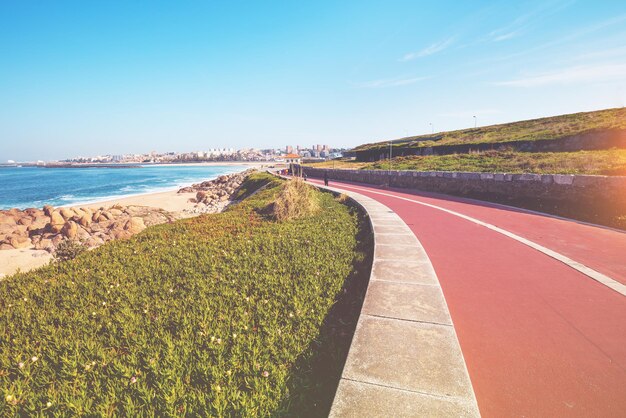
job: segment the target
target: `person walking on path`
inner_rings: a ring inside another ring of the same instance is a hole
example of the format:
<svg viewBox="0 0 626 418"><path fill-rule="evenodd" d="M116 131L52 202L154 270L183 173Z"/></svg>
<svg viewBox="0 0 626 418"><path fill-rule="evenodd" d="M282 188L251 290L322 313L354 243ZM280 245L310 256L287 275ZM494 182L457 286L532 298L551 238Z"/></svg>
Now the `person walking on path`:
<svg viewBox="0 0 626 418"><path fill-rule="evenodd" d="M324 171L324 185L327 186L328 186L328 171Z"/></svg>

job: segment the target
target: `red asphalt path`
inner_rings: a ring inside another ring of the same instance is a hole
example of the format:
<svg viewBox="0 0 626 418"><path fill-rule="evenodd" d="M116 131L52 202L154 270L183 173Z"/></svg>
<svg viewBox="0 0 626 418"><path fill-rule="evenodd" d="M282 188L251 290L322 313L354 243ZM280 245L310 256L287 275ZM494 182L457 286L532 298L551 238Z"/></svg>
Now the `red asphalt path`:
<svg viewBox="0 0 626 418"><path fill-rule="evenodd" d="M493 224L565 255L621 282L626 283L626 235L620 232L474 201L396 189L382 189L370 185L332 181L331 186L361 193L387 205L405 221L421 242L430 257L444 292L466 362L481 413L485 417L626 417L626 297L566 265L522 243L487 228L448 213L399 198L433 204Z"/></svg>

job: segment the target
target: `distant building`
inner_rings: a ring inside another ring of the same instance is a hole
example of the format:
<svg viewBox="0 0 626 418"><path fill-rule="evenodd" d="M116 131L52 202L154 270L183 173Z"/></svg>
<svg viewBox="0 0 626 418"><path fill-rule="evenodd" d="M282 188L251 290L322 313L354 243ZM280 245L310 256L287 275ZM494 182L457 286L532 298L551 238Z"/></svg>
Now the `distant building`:
<svg viewBox="0 0 626 418"><path fill-rule="evenodd" d="M300 164L301 162L301 156L297 154L290 153L284 156L285 162L289 164L293 163L296 164Z"/></svg>
<svg viewBox="0 0 626 418"><path fill-rule="evenodd" d="M293 147L289 145L287 146L286 146L285 150L286 154L292 154L293 152Z"/></svg>

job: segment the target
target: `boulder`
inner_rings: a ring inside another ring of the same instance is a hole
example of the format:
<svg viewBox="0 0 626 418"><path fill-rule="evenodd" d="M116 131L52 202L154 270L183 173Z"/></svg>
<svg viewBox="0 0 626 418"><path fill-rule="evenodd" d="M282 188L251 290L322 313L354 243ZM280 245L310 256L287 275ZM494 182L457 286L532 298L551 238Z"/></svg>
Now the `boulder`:
<svg viewBox="0 0 626 418"><path fill-rule="evenodd" d="M75 216L76 216L76 214L72 208L61 208L59 212L61 216L62 216L64 220L68 220Z"/></svg>
<svg viewBox="0 0 626 418"><path fill-rule="evenodd" d="M8 239L8 243L14 248L18 249L19 248L26 248L31 246L32 244L29 238L19 235L13 235Z"/></svg>
<svg viewBox="0 0 626 418"><path fill-rule="evenodd" d="M52 237L51 240L54 247L59 246L57 245L65 239L62 234L57 234Z"/></svg>
<svg viewBox="0 0 626 418"><path fill-rule="evenodd" d="M84 228L80 226L77 226L77 231L76 238L80 241L82 242L86 240L91 237L91 235L89 231Z"/></svg>
<svg viewBox="0 0 626 418"><path fill-rule="evenodd" d="M28 226L24 225L16 225L14 228L14 233L19 235L26 236L28 235Z"/></svg>
<svg viewBox="0 0 626 418"><path fill-rule="evenodd" d="M61 231L64 236L70 239L75 239L77 236L78 230L78 226L75 222L70 220L63 226L62 231Z"/></svg>
<svg viewBox="0 0 626 418"><path fill-rule="evenodd" d="M142 218L138 217L133 217L125 224L124 229L134 235L135 234L142 232L146 227Z"/></svg>
<svg viewBox="0 0 626 418"><path fill-rule="evenodd" d="M10 234L16 229L16 225L5 224L1 224L0 222L0 234Z"/></svg>
<svg viewBox="0 0 626 418"><path fill-rule="evenodd" d="M78 224L79 224L84 227L88 227L91 223L92 221L91 217L87 214L86 213L79 219L78 220Z"/></svg>
<svg viewBox="0 0 626 418"><path fill-rule="evenodd" d="M94 222L98 222L99 217L100 218L102 211L100 210L96 210L92 215L92 221Z"/></svg>
<svg viewBox="0 0 626 418"><path fill-rule="evenodd" d="M38 250L50 250L54 247L51 239L41 239L35 244L34 248Z"/></svg>
<svg viewBox="0 0 626 418"><path fill-rule="evenodd" d="M110 237L114 239L127 239L131 237L132 233L128 230L123 229L124 228L119 228L114 228L110 230Z"/></svg>
<svg viewBox="0 0 626 418"><path fill-rule="evenodd" d="M0 250L10 250L15 249L11 244L5 243L0 243Z"/></svg>
<svg viewBox="0 0 626 418"><path fill-rule="evenodd" d="M16 225L16 221L14 217L14 216L7 214L0 214L0 225Z"/></svg>
<svg viewBox="0 0 626 418"><path fill-rule="evenodd" d="M101 245L105 242L104 241L102 238L96 236L92 236L85 240L85 245L91 248L100 246Z"/></svg>
<svg viewBox="0 0 626 418"><path fill-rule="evenodd" d="M199 202L204 202L207 198L207 192L205 191L198 191L196 194L196 201Z"/></svg>
<svg viewBox="0 0 626 418"><path fill-rule="evenodd" d="M29 216L33 218L44 215L44 211L36 208L28 208L23 211L23 212Z"/></svg>
<svg viewBox="0 0 626 418"><path fill-rule="evenodd" d="M123 211L119 209L115 208L111 208L109 211L109 213L115 217L118 217L122 215L123 213Z"/></svg>
<svg viewBox="0 0 626 418"><path fill-rule="evenodd" d="M47 205L43 207L43 211L46 216L50 217L54 211L54 207L50 206L51 205Z"/></svg>
<svg viewBox="0 0 626 418"><path fill-rule="evenodd" d="M29 226L32 224L33 220L30 216L26 215L23 216L22 216L17 220L17 224L20 225Z"/></svg>
<svg viewBox="0 0 626 418"><path fill-rule="evenodd" d="M83 214L84 216L84 212L82 209L78 208L72 208L74 213L73 219L77 220L78 219L82 218Z"/></svg>
<svg viewBox="0 0 626 418"><path fill-rule="evenodd" d="M50 220L50 228L52 232L57 233L61 232L65 223L65 219L63 217L58 211L55 211L51 213Z"/></svg>
<svg viewBox="0 0 626 418"><path fill-rule="evenodd" d="M42 215L39 216L33 219L33 222L28 226L28 230L30 231L44 229L49 222L50 222L50 218L49 217L42 214Z"/></svg>

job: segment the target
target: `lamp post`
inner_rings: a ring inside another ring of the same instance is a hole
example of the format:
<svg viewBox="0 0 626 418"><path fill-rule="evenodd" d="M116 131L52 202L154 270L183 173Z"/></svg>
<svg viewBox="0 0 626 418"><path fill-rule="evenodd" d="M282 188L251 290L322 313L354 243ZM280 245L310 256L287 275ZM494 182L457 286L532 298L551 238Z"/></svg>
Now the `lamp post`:
<svg viewBox="0 0 626 418"><path fill-rule="evenodd" d="M431 134L434 134L434 127L432 123L429 123L429 124L431 128Z"/></svg>
<svg viewBox="0 0 626 418"><path fill-rule="evenodd" d="M391 174L392 162L392 142L390 139L389 144L389 175Z"/></svg>
<svg viewBox="0 0 626 418"><path fill-rule="evenodd" d="M474 128L478 127L477 126L477 117L475 116L473 116L474 120Z"/></svg>

